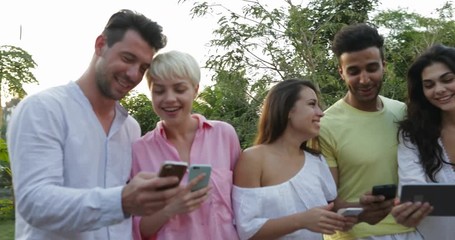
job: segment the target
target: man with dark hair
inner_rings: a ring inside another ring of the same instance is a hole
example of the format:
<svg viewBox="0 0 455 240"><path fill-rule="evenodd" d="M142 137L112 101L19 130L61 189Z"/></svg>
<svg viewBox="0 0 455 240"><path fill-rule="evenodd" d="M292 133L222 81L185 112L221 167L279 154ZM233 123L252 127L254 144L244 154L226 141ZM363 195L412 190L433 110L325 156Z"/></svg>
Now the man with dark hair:
<svg viewBox="0 0 455 240"><path fill-rule="evenodd" d="M178 178L159 178L151 173L140 173L128 182L131 166L131 143L140 137L140 126L117 101L122 98L141 81L155 53L166 45L166 39L162 32L162 27L141 14L128 10L122 10L111 16L103 32L95 40L94 53L88 68L77 81L72 81L65 85L52 88L28 97L21 102L13 113L9 126L7 137L12 168L16 203L16 239L132 239L131 215L149 215L163 207L166 201L176 194L177 188L157 192L158 187L176 183Z"/></svg>
<svg viewBox="0 0 455 240"><path fill-rule="evenodd" d="M348 88L347 95L325 110L325 115L321 120L320 142L323 154L327 160L338 189L338 196L335 202L335 209L350 207L363 207L364 211L358 217L359 222L352 230L325 237L327 239L367 239L372 240L413 239L420 239L420 235L412 229L396 224L393 218L389 213L393 206L393 199L387 200L381 195L372 195L371 190L374 185L397 184L398 180L397 169L397 122L403 119L405 112L405 105L401 102L379 95L381 88L385 69L384 48L383 50L384 39L376 29L366 24L356 24L343 27L334 37L332 49L338 60L339 66L339 73Z"/></svg>

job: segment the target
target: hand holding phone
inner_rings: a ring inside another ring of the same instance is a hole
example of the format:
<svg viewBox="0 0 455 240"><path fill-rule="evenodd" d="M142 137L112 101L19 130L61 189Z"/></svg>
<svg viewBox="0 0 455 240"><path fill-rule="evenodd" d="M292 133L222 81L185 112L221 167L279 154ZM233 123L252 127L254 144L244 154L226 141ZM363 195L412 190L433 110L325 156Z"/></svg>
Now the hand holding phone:
<svg viewBox="0 0 455 240"><path fill-rule="evenodd" d="M378 195L382 195L386 198L384 199L387 200L395 198L397 190L397 186L394 184L387 184L385 185L379 185L373 186L372 190L372 194L377 196Z"/></svg>
<svg viewBox="0 0 455 240"><path fill-rule="evenodd" d="M163 190L171 188L178 186L186 171L187 167L188 164L186 162L174 161L165 161L161 167L158 177L163 177L174 176L178 177L179 180L177 184L162 187L157 189L158 190Z"/></svg>
<svg viewBox="0 0 455 240"><path fill-rule="evenodd" d="M211 172L211 165L205 164L192 164L189 168L189 173L188 182L190 182L195 178L201 174L203 173L205 174L204 178L191 188L191 191L196 191L203 188L208 186L210 178Z"/></svg>

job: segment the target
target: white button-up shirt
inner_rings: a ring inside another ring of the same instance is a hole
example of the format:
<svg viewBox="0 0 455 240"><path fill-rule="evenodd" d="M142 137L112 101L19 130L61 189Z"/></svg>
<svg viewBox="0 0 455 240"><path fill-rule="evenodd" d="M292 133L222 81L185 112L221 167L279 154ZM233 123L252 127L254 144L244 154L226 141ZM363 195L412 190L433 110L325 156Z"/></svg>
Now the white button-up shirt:
<svg viewBox="0 0 455 240"><path fill-rule="evenodd" d="M16 202L16 239L122 239L131 239L131 219L124 216L121 203L121 191L129 177L131 166L131 143L140 137L140 128L137 122L117 103L115 118L107 136L91 107L91 105L75 81L66 85L53 88L28 97L22 101L14 111L8 127L7 141L12 170Z"/></svg>

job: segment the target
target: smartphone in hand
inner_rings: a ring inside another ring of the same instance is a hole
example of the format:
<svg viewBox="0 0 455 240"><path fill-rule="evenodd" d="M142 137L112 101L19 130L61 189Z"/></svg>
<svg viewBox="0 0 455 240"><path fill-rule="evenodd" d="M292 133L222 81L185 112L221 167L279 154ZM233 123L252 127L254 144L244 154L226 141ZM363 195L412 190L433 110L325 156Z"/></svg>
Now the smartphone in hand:
<svg viewBox="0 0 455 240"><path fill-rule="evenodd" d="M384 185L379 185L373 186L372 190L372 194L375 195L381 195L385 196L385 200L387 200L392 199L396 197L397 187L395 184L388 184Z"/></svg>
<svg viewBox="0 0 455 240"><path fill-rule="evenodd" d="M175 161L165 161L161 167L158 176L160 177L177 176L179 180L177 184L165 186L157 189L158 190L163 190L171 188L178 186L185 173L187 169L187 165L189 165L185 162Z"/></svg>
<svg viewBox="0 0 455 240"><path fill-rule="evenodd" d="M189 173L188 182L192 181L193 179L203 173L205 173L205 175L203 179L194 186L191 190L192 191L196 191L203 188L208 186L210 178L211 172L211 165L207 164L192 164L189 168Z"/></svg>
<svg viewBox="0 0 455 240"><path fill-rule="evenodd" d="M350 207L346 208L342 208L337 211L337 213L343 216L357 216L361 213L363 212L363 208L357 207Z"/></svg>

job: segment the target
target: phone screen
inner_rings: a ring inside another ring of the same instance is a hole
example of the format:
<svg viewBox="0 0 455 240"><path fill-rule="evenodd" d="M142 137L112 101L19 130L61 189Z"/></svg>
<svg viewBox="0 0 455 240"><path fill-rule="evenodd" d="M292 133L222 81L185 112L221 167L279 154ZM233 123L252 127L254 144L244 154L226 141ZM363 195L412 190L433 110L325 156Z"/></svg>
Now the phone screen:
<svg viewBox="0 0 455 240"><path fill-rule="evenodd" d="M195 191L196 191L203 188L208 186L211 173L211 167L210 165L200 164L193 164L195 165L191 165L189 171L189 176L188 180L189 182L196 177L203 173L205 173L205 175L203 179L199 182L190 190Z"/></svg>

